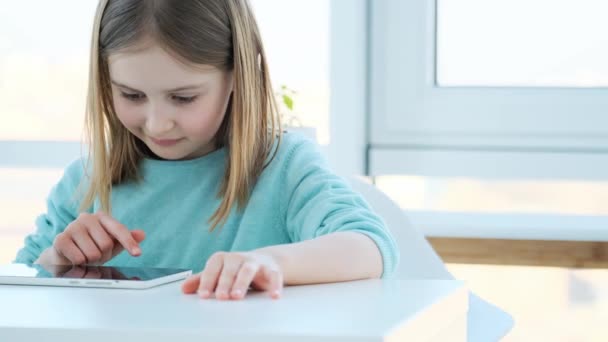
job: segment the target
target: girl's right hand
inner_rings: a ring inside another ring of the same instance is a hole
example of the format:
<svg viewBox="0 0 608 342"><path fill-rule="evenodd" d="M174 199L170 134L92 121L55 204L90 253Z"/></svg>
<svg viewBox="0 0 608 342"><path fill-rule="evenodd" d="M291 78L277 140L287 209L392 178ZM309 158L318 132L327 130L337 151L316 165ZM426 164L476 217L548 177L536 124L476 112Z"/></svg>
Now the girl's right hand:
<svg viewBox="0 0 608 342"><path fill-rule="evenodd" d="M56 236L52 247L48 248L38 260L37 263L65 264L80 265L86 264L95 265L101 265L113 258L125 249L133 256L142 255L139 245L145 238L145 233L141 230L129 231L127 227L103 212L98 212L94 214L83 213L74 221L68 225L64 231Z"/></svg>

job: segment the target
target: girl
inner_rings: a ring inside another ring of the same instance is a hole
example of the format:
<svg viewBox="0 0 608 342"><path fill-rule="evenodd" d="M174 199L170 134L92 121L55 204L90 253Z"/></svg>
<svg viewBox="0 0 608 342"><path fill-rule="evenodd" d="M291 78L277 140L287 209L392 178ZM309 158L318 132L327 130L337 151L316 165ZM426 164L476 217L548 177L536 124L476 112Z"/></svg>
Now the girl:
<svg viewBox="0 0 608 342"><path fill-rule="evenodd" d="M62 264L105 264L109 266L181 267L200 272L185 281L182 287L184 293L197 293L203 298L242 299L250 286L269 291L273 298L278 298L284 285L332 282L388 276L395 268L399 257L395 243L381 220L371 212L369 206L340 179L329 171L315 144L291 133L281 134L265 55L257 25L247 0L101 0L98 6L93 32L87 112L90 152L88 157L71 164L49 196L47 213L37 219L37 231L26 238L24 248L18 252L16 262Z"/></svg>

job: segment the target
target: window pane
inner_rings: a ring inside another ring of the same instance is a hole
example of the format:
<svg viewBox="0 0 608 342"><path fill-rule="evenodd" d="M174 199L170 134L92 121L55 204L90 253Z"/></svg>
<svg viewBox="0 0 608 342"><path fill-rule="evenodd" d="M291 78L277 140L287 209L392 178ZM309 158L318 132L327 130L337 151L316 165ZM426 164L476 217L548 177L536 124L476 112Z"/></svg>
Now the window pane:
<svg viewBox="0 0 608 342"><path fill-rule="evenodd" d="M600 0L557 1L552 0L438 0L437 15L437 82L443 86L537 86L560 87L589 87L608 86L608 22L604 19L608 10L608 2Z"/></svg>
<svg viewBox="0 0 608 342"><path fill-rule="evenodd" d="M4 125L0 125L0 140L78 140L82 136L88 69L90 34L96 4L96 0L62 0L54 1L36 0L18 1L0 0L0 81L0 100ZM329 2L325 0L253 0L252 4L257 16L267 52L275 90L284 85L297 92L294 96L294 113L302 125L316 127L320 143L327 143L329 139Z"/></svg>
<svg viewBox="0 0 608 342"><path fill-rule="evenodd" d="M376 179L377 186L402 207L406 209L447 211L458 212L501 213L541 213L583 215L608 215L608 182L517 180L492 180L457 178L438 178L407 176L383 176Z"/></svg>
<svg viewBox="0 0 608 342"><path fill-rule="evenodd" d="M0 263L7 263L13 260L18 249L22 247L24 237L35 229L35 218L46 211L46 199L51 189L60 178L64 170L59 169L12 169L0 168L0 212L2 219L0 223Z"/></svg>
<svg viewBox="0 0 608 342"><path fill-rule="evenodd" d="M1 114L3 123L0 127L0 140L79 140L83 129L90 34L97 0L59 0L55 1L35 0L14 1L0 0L0 74L0 94Z"/></svg>
<svg viewBox="0 0 608 342"><path fill-rule="evenodd" d="M302 125L316 128L319 143L324 144L329 143L329 12L330 2L326 0L251 0L260 28L269 62L269 67L274 88L278 90L282 84L296 91L294 98L294 113Z"/></svg>

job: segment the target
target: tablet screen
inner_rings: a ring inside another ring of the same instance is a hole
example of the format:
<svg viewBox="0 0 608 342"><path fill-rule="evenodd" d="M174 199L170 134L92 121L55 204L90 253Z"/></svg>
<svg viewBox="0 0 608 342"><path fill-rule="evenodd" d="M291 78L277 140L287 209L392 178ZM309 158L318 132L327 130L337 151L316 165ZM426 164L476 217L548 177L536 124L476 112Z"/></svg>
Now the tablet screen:
<svg viewBox="0 0 608 342"><path fill-rule="evenodd" d="M0 265L0 277L50 278L96 279L119 280L146 281L155 279L187 271L184 269L160 268L132 267L119 267L101 266L79 265L52 265L30 264L10 264L8 265Z"/></svg>

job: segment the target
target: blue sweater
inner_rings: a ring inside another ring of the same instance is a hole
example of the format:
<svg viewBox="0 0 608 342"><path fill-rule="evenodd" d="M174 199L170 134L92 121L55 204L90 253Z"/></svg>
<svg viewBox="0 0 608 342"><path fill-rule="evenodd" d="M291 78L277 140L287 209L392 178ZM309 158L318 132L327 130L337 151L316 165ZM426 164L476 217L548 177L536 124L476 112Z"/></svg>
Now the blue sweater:
<svg viewBox="0 0 608 342"><path fill-rule="evenodd" d="M225 224L210 232L208 220L221 202L216 195L223 176L227 149L223 148L196 159L184 161L171 161L144 159L141 165L143 182L132 182L114 186L111 194L112 216L131 229L144 229L147 238L141 243L142 255L134 258L124 251L105 264L111 266L179 267L200 271L209 257L216 251L248 251L267 246L302 241L334 232L351 231L365 234L375 241L382 255L384 268L383 277L390 275L396 268L399 256L396 244L380 218L374 214L360 195L354 192L345 181L330 171L316 144L297 134L286 133L275 158L262 172L247 204L241 212L234 207ZM33 263L45 249L52 245L55 236L63 231L78 216L80 203L75 192L84 175L84 161L80 159L68 166L62 178L52 190L47 201L48 211L36 220L37 230L25 238L25 246L18 252L15 262ZM88 212L96 212L100 206L97 201Z"/></svg>

